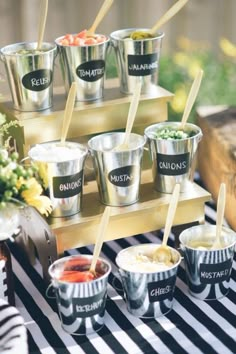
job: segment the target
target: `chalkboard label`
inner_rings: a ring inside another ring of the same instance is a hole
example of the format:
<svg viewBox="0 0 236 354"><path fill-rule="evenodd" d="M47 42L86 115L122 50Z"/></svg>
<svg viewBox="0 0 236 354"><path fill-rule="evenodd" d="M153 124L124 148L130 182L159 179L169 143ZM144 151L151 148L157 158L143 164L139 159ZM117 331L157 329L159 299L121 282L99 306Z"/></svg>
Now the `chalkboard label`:
<svg viewBox="0 0 236 354"><path fill-rule="evenodd" d="M76 68L76 73L79 78L85 81L89 82L93 82L98 80L104 76L105 70L105 61L103 60L94 60L90 61L83 63Z"/></svg>
<svg viewBox="0 0 236 354"><path fill-rule="evenodd" d="M22 79L22 83L25 88L29 90L39 92L37 91L42 91L46 89L50 86L52 82L53 74L51 70L47 69L40 69L26 74Z"/></svg>
<svg viewBox="0 0 236 354"><path fill-rule="evenodd" d="M188 172L189 170L189 164L190 154L188 153L181 154L175 155L169 155L157 153L157 169L159 174L164 175L174 176L177 175L182 175Z"/></svg>
<svg viewBox="0 0 236 354"><path fill-rule="evenodd" d="M128 165L130 166L126 166L119 168L115 169L109 172L108 177L109 181L113 184L120 187L127 187L137 182L139 178L139 167L134 165Z"/></svg>
<svg viewBox="0 0 236 354"><path fill-rule="evenodd" d="M83 176L83 170L82 170L78 173L73 175L58 177L53 177L53 194L55 198L65 198L72 197L72 196L80 194L82 190Z"/></svg>
<svg viewBox="0 0 236 354"><path fill-rule="evenodd" d="M168 299L172 300L173 296L174 288L176 279L176 275L172 276L167 279L150 283L148 283L148 290L149 300L151 303L159 301L164 301L162 300Z"/></svg>
<svg viewBox="0 0 236 354"><path fill-rule="evenodd" d="M230 272L232 268L232 262L229 258L227 261L215 264L206 264L204 263L200 264L200 277L201 283L206 284L213 284L220 283L224 281L228 281L230 276Z"/></svg>
<svg viewBox="0 0 236 354"><path fill-rule="evenodd" d="M128 74L131 76L145 76L150 75L156 71L158 67L158 64L157 53L151 53L153 54L137 55L128 55Z"/></svg>
<svg viewBox="0 0 236 354"><path fill-rule="evenodd" d="M73 313L75 317L82 318L90 317L100 313L104 310L106 301L106 288L105 290L96 295L89 297L83 298L81 297L72 299Z"/></svg>

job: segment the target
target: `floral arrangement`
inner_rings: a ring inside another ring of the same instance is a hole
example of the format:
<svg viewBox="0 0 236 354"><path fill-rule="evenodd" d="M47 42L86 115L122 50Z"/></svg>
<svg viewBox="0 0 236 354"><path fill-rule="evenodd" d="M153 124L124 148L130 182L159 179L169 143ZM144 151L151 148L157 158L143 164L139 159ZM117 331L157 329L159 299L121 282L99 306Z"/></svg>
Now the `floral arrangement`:
<svg viewBox="0 0 236 354"><path fill-rule="evenodd" d="M13 120L9 122L7 122L5 114L0 113L0 137L2 140L4 136L9 134L9 129L18 125L18 122L15 120ZM8 137L10 138L5 142L6 147L7 145L8 147L9 139L12 137Z"/></svg>
<svg viewBox="0 0 236 354"><path fill-rule="evenodd" d="M29 205L34 207L42 214L48 216L52 210L51 201L47 196L42 195L43 190L41 185L36 178L37 172L34 167L26 167L18 163L18 154L15 152L9 153L6 149L2 148L0 151L0 208L4 208L8 202L12 203L16 203Z"/></svg>

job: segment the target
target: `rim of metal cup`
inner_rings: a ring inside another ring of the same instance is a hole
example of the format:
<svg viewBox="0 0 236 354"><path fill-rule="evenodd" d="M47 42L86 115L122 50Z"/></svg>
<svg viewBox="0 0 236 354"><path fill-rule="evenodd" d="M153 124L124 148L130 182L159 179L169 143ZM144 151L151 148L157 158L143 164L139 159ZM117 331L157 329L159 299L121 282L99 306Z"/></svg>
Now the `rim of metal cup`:
<svg viewBox="0 0 236 354"><path fill-rule="evenodd" d="M63 257L55 261L49 266L48 271L49 274L53 282L53 279L59 283L65 283L67 284L69 282L60 280L53 275L53 273L54 273L52 269L60 264L62 264L71 259L80 259L82 258L90 260L92 262L93 255L82 254L78 255L74 255ZM107 271L101 276L99 278L91 280L92 282L96 282L106 277L110 274L111 270L111 264L105 259L101 257L98 257L98 261L100 261L108 267ZM79 283L81 282L76 282Z"/></svg>
<svg viewBox="0 0 236 354"><path fill-rule="evenodd" d="M42 44L42 48L43 50L38 53L17 53L16 51L21 49L30 50L36 50L37 46L37 42L20 42L18 43L10 44L1 48L1 54L5 56L10 56L12 55L21 57L22 56L29 56L46 55L51 52L57 50L57 47L55 43L51 42L43 42Z"/></svg>
<svg viewBox="0 0 236 354"><path fill-rule="evenodd" d="M47 145L59 144L57 145L60 146L60 141L51 141L53 142L48 142L32 145L29 151L28 150L28 155L32 160L40 162L53 163L63 163L65 162L78 160L78 157L74 157L68 160L68 159L58 161L48 160L37 158L32 157L32 149L38 146ZM85 157L88 153L88 149L85 145L75 142L66 141L65 144L65 146L70 145L68 146L73 146L81 149L82 155L79 156L81 157Z"/></svg>
<svg viewBox="0 0 236 354"><path fill-rule="evenodd" d="M195 139L199 134L200 138L203 135L200 127L192 123L186 123L185 126L185 130L193 131L197 133L193 135L194 136L178 139L167 139L157 138L153 133L153 131L158 131L164 129L162 128L171 127L178 128L181 124L181 122L167 121L166 122L162 122L153 124L145 128L144 133L145 134L147 138L154 140L160 140L171 141L172 143L176 141L177 142L182 141Z"/></svg>
<svg viewBox="0 0 236 354"><path fill-rule="evenodd" d="M63 39L66 36L64 35L56 38L55 41L56 45L60 47L64 47L77 48L82 47L82 48L86 47L90 47L90 46L92 47L102 45L105 43L108 43L110 40L109 36L105 35L106 34L95 33L95 35L102 35L106 37L106 40L102 42L98 43L91 44L77 45L63 45L58 42ZM73 36L77 34L75 33L74 33L70 35L72 35Z"/></svg>
<svg viewBox="0 0 236 354"><path fill-rule="evenodd" d="M120 251L119 252L116 257L115 260L116 265L121 269L124 271L132 273L146 274L161 273L168 271L177 267L181 263L182 259L182 257L179 251L172 247L168 246L178 257L178 261L170 267L166 269L149 271L148 272L142 271L144 272L138 271L136 271L127 269L120 264L120 260L119 259L123 253L128 252L128 250L135 248L140 247L140 248L144 246L144 247L148 245L151 248L159 248L161 245L162 244L146 243L145 244L135 245L128 247Z"/></svg>
<svg viewBox="0 0 236 354"><path fill-rule="evenodd" d="M133 41L137 42L139 41L141 42L150 41L158 39L162 39L165 35L165 33L161 31L156 33L156 36L155 36L151 38L147 38L137 39L135 40L131 38L128 38L124 37L124 32L126 36L131 34L132 32L139 31L143 31L145 32L150 31L150 28L142 28L138 27L136 28L127 28L118 30L111 32L110 37L111 38L114 40L125 41Z"/></svg>
<svg viewBox="0 0 236 354"><path fill-rule="evenodd" d="M200 251L205 252L212 252L222 250L233 247L236 243L236 233L232 230L230 228L223 226L221 230L227 234L230 234L234 239L234 241L226 246L216 249L199 249L189 246L183 239L190 231L194 233L194 231L198 230L199 232L199 236L204 236L202 235L206 233L206 230L212 234L216 234L216 225L209 225L203 224L205 225L199 225L193 226L182 231L179 237L180 245L180 247L183 246L189 249L194 250L200 252ZM212 238L213 242L215 239L213 236Z"/></svg>
<svg viewBox="0 0 236 354"><path fill-rule="evenodd" d="M103 152L110 153L108 152L115 153L123 153L129 151L133 151L138 149L142 147L146 144L146 137L140 134L133 133L129 134L132 136L136 136L140 138L140 143L136 146L132 148L119 151L112 150L113 148L110 150L105 150L96 148L93 146L92 145L95 141L100 139L102 138L111 137L114 135L120 135L124 136L125 133L123 132L108 132L110 133L105 133L97 135L89 139L88 143L89 149L94 151ZM142 143L141 141L142 138Z"/></svg>

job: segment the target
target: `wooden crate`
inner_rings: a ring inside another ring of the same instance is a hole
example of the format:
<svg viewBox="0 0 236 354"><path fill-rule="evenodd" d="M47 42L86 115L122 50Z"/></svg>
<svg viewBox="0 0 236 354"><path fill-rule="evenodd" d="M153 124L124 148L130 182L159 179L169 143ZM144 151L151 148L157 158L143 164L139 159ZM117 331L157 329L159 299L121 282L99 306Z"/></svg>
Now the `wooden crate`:
<svg viewBox="0 0 236 354"><path fill-rule="evenodd" d="M197 122L203 132L203 138L199 145L198 158L198 167L201 178L205 185L207 190L211 193L216 202L220 185L223 181L226 184L227 192L225 215L227 221L232 228L236 231L236 220L235 216L236 202L236 124L236 108L230 108L223 106L217 107L199 107L197 114Z"/></svg>

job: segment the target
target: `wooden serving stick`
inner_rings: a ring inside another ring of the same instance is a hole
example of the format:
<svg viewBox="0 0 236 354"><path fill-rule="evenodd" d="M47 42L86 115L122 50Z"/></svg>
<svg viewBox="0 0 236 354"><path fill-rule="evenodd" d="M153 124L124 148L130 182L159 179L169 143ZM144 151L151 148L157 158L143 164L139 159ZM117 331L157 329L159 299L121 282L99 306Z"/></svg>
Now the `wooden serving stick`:
<svg viewBox="0 0 236 354"><path fill-rule="evenodd" d="M71 121L73 111L74 107L76 94L77 90L77 86L76 82L73 82L70 88L67 99L64 114L62 127L61 136L61 145L64 145L66 140L67 135Z"/></svg>
<svg viewBox="0 0 236 354"><path fill-rule="evenodd" d="M96 272L96 265L98 257L99 257L106 232L109 221L111 211L111 207L110 206L106 206L102 216L98 231L94 248L93 256L89 271L93 273L94 275Z"/></svg>
<svg viewBox="0 0 236 354"><path fill-rule="evenodd" d="M174 218L179 198L180 188L180 184L176 184L171 198L168 210L165 226L163 240L161 246L156 249L153 254L153 261L167 264L171 262L171 251L169 247L167 245L167 241L170 233Z"/></svg>
<svg viewBox="0 0 236 354"><path fill-rule="evenodd" d="M179 0L168 10L167 11L156 23L149 31L135 31L131 33L130 37L135 40L136 39L140 39L138 38L141 34L142 37L140 38L149 38L154 37L160 27L162 26L172 18L175 14L179 12L182 7L189 1L187 0Z"/></svg>
<svg viewBox="0 0 236 354"><path fill-rule="evenodd" d="M105 0L96 17L92 25L87 31L87 38L88 36L92 36L94 35L97 28L100 23L105 16L108 11L110 8L113 2L113 0Z"/></svg>
<svg viewBox="0 0 236 354"><path fill-rule="evenodd" d="M218 249L222 247L220 239L222 231L222 227L224 218L225 205L226 201L226 185L223 183L221 183L218 197L217 202L217 207L216 226L216 238L211 248L214 249Z"/></svg>
<svg viewBox="0 0 236 354"><path fill-rule="evenodd" d="M136 114L138 107L141 91L142 84L141 80L139 80L136 85L135 88L135 90L133 94L129 110L126 126L124 139L123 142L114 148L113 151L118 151L125 150L129 149L129 140L132 129L136 115Z"/></svg>
<svg viewBox="0 0 236 354"><path fill-rule="evenodd" d="M41 7L40 14L39 25L38 36L38 40L36 50L40 50L41 49L44 36L46 22L48 9L48 0L41 0Z"/></svg>
<svg viewBox="0 0 236 354"><path fill-rule="evenodd" d="M182 118L181 123L179 130L184 130L185 125L188 119L192 108L197 96L200 86L202 79L203 74L203 70L200 69L197 74L195 78L189 93L187 100Z"/></svg>

